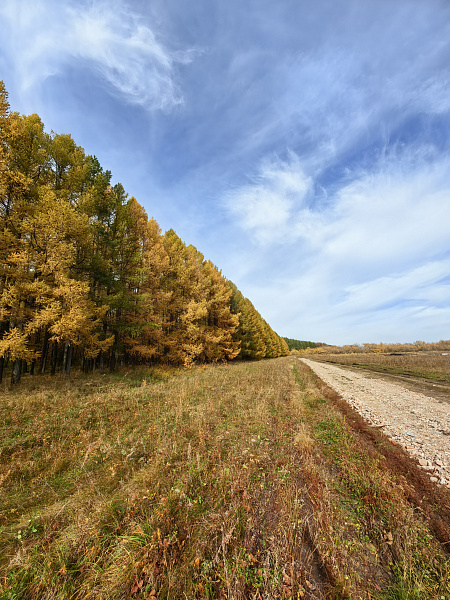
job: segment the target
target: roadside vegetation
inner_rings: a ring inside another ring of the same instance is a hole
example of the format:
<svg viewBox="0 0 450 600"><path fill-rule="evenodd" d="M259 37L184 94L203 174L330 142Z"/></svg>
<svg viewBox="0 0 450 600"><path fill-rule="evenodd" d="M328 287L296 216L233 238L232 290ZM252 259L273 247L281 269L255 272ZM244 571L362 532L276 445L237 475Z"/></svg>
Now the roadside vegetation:
<svg viewBox="0 0 450 600"><path fill-rule="evenodd" d="M340 409L337 396L294 356L263 361L235 363L182 370L170 368L77 376L72 379L24 377L22 387L4 388L0 401L0 451L0 598L11 600L57 599L152 599L211 598L398 599L450 598L450 565L444 539L450 529L436 532L425 511L413 502L412 484L391 470L386 451L394 447L380 431L371 446ZM429 506L440 502L430 497Z"/></svg>

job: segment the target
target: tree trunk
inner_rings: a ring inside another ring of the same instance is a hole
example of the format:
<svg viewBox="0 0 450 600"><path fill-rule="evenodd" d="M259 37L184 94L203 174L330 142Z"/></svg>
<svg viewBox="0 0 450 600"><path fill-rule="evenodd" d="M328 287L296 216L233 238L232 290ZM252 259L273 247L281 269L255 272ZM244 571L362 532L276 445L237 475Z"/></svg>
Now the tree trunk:
<svg viewBox="0 0 450 600"><path fill-rule="evenodd" d="M0 357L0 383L2 383L3 372L4 364L4 357Z"/></svg>
<svg viewBox="0 0 450 600"><path fill-rule="evenodd" d="M12 372L11 377L11 384L14 385L19 383L21 378L22 364L22 359L16 359L13 364Z"/></svg>
<svg viewBox="0 0 450 600"><path fill-rule="evenodd" d="M73 348L73 344L69 344L69 345L66 358L66 363L65 370L67 377L70 377L70 373L72 361L74 346Z"/></svg>
<svg viewBox="0 0 450 600"><path fill-rule="evenodd" d="M42 347L41 360L40 362L39 373L42 374L45 372L46 365L48 354L49 346L48 342L49 338L49 333L47 329L45 329L43 342Z"/></svg>
<svg viewBox="0 0 450 600"><path fill-rule="evenodd" d="M116 354L115 350L113 350L111 351L110 364L110 372L114 372L116 367Z"/></svg>
<svg viewBox="0 0 450 600"><path fill-rule="evenodd" d="M59 372L63 371L64 369L64 359L65 353L66 347L65 349L65 344L59 344L57 355L57 364Z"/></svg>
<svg viewBox="0 0 450 600"><path fill-rule="evenodd" d="M66 372L67 366L67 358L68 354L69 344L68 342L65 342L64 346L64 350L62 362L62 369L65 373Z"/></svg>
<svg viewBox="0 0 450 600"><path fill-rule="evenodd" d="M57 353L58 348L58 344L55 340L53 343L51 359L51 375L55 375L57 362L57 357L58 351Z"/></svg>

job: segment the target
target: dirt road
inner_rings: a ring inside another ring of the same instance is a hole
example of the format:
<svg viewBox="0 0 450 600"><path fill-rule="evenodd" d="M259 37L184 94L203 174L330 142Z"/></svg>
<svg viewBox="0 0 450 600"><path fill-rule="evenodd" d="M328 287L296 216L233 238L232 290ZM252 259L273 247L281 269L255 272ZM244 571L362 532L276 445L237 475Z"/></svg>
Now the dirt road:
<svg viewBox="0 0 450 600"><path fill-rule="evenodd" d="M430 480L440 485L450 488L450 405L444 401L411 390L397 383L392 383L366 373L361 373L353 370L302 358L301 360L306 364L326 383L335 390L372 425L381 429L386 435L405 448L409 454L417 459L421 467L429 473Z"/></svg>

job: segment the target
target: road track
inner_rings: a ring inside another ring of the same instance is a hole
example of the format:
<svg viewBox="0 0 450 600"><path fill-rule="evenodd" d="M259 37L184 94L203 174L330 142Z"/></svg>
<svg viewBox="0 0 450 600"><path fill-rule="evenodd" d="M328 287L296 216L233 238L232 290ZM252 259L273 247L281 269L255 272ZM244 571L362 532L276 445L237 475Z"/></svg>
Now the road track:
<svg viewBox="0 0 450 600"><path fill-rule="evenodd" d="M332 388L362 416L371 425L381 429L391 439L404 447L411 456L418 460L420 466L428 473L430 480L440 486L450 487L450 404L435 397L414 391L398 382L394 383L369 373L355 370L313 360L300 358L309 367L328 385Z"/></svg>

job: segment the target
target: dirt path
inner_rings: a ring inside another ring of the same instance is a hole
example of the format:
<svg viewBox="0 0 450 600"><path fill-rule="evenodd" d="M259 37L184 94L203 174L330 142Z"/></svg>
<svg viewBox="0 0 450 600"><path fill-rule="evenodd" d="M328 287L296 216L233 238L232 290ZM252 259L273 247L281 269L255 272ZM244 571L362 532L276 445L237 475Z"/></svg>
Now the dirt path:
<svg viewBox="0 0 450 600"><path fill-rule="evenodd" d="M301 360L306 364L326 383L335 390L373 426L381 428L386 435L404 447L410 455L418 459L419 463L429 474L431 481L450 488L450 407L448 403L431 396L413 391L397 383L392 383L378 377L333 365L302 358Z"/></svg>

